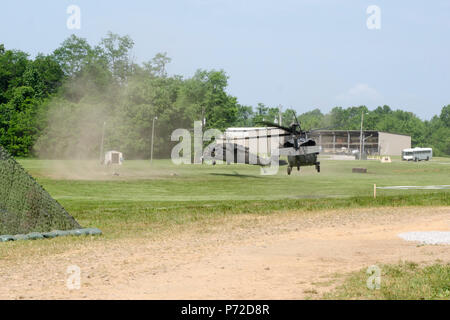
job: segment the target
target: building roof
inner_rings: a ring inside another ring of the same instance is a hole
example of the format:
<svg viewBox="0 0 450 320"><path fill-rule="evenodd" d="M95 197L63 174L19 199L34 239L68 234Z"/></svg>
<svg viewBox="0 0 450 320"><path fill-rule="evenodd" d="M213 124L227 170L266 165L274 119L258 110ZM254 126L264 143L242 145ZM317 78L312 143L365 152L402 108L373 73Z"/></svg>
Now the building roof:
<svg viewBox="0 0 450 320"><path fill-rule="evenodd" d="M275 130L273 129L284 130L276 127L232 127L226 129L226 132L247 132L263 130ZM311 134L313 135L319 133L325 134L329 134L342 132L356 133L360 134L360 130L313 130L315 131ZM410 135L382 131L376 130L363 130L364 133L383 133L397 135L406 136L410 137Z"/></svg>
<svg viewBox="0 0 450 320"><path fill-rule="evenodd" d="M410 148L401 150L404 152L408 152L421 151L432 151L432 148L424 148L417 147L413 148Z"/></svg>
<svg viewBox="0 0 450 320"><path fill-rule="evenodd" d="M282 129L275 127L229 127L231 128L227 128L226 131L235 131L242 132L251 131L266 130L271 129L269 130L276 129L282 130Z"/></svg>
<svg viewBox="0 0 450 320"><path fill-rule="evenodd" d="M360 130L314 130L314 133L331 133L338 132L336 133L343 132L356 133L360 134ZM363 130L364 133L384 133L389 134L406 136L410 136L410 135L395 133L388 132L376 130Z"/></svg>

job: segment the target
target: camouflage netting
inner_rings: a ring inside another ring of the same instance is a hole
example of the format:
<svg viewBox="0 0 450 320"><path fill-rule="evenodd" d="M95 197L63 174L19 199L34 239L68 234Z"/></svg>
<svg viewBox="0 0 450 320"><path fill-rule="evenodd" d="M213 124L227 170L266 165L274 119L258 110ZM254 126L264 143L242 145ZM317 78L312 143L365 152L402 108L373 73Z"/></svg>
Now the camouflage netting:
<svg viewBox="0 0 450 320"><path fill-rule="evenodd" d="M9 235L32 233L30 232L48 232L55 229L64 230L68 230L81 228L74 218L35 181L9 154L9 153L0 146L0 235L10 234Z"/></svg>

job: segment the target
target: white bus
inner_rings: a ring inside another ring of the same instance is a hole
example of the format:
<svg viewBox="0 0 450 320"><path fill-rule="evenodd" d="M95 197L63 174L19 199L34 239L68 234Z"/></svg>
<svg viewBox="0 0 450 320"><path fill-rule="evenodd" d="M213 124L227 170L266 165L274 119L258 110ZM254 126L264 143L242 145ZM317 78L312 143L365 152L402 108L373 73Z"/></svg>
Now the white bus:
<svg viewBox="0 0 450 320"><path fill-rule="evenodd" d="M432 148L415 148L411 149L406 149L402 150L402 160L409 161L420 161L424 160L429 161L432 157Z"/></svg>

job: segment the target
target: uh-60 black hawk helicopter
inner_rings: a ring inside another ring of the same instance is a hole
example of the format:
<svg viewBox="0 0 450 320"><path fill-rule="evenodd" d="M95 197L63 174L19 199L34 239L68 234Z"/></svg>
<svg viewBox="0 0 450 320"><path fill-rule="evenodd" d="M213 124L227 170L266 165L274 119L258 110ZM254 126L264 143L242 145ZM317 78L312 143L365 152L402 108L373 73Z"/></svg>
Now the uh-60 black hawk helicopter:
<svg viewBox="0 0 450 320"><path fill-rule="evenodd" d="M282 129L285 133L280 134L262 135L247 137L244 139L252 139L276 137L286 137L284 143L278 148L277 156L287 156L288 162L287 172L289 176L295 166L299 171L301 166L315 166L317 172L320 172L320 162L316 159L320 152L320 148L313 139L308 138L308 134L319 129L305 131L301 129L300 123L293 111L295 121L288 127L266 121L261 121L257 124L263 124L267 126ZM204 156L204 159L212 160L214 165L217 160L225 160L229 163L243 163L263 166L267 166L267 162L257 155L251 153L248 147L235 143L226 142L224 141L210 145L205 153L211 156ZM280 165L284 163L278 159ZM227 151L229 156L227 158Z"/></svg>

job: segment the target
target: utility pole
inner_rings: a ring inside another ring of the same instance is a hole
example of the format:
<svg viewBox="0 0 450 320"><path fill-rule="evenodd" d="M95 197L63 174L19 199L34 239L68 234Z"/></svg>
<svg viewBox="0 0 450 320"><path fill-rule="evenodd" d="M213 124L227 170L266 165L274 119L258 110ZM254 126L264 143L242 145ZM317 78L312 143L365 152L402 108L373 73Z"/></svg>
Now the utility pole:
<svg viewBox="0 0 450 320"><path fill-rule="evenodd" d="M362 158L362 154L363 150L362 151L363 137L363 122L364 110L362 110L361 118L361 122L360 137L360 145L359 160L363 159Z"/></svg>
<svg viewBox="0 0 450 320"><path fill-rule="evenodd" d="M369 137L364 137L363 140L362 149L364 154L365 150L365 144L366 140L367 140L371 137L373 136L371 135L367 136Z"/></svg>
<svg viewBox="0 0 450 320"><path fill-rule="evenodd" d="M101 141L100 154L100 161L101 165L103 163L104 151L104 138L105 132L106 120L103 124L102 135Z"/></svg>
<svg viewBox="0 0 450 320"><path fill-rule="evenodd" d="M281 127L282 123L282 105L280 104L278 108L279 110L279 116L278 125L280 125Z"/></svg>
<svg viewBox="0 0 450 320"><path fill-rule="evenodd" d="M150 162L152 165L153 155L154 138L155 119L156 120L158 119L156 115L153 119L152 128L151 146L151 158Z"/></svg>

